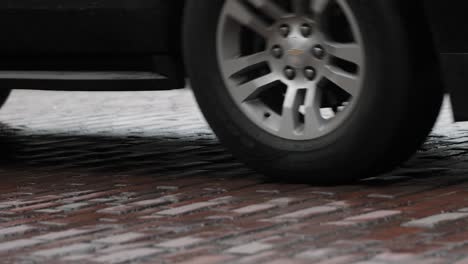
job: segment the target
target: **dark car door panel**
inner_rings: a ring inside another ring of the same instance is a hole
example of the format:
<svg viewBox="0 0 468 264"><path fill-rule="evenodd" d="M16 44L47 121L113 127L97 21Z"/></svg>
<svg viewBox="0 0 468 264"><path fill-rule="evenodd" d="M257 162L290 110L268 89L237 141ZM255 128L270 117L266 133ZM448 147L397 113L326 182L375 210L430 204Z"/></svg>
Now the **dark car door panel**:
<svg viewBox="0 0 468 264"><path fill-rule="evenodd" d="M23 55L27 54L50 53L56 54L71 53L78 54L89 53L110 54L115 53L124 54L165 53L170 52L171 47L166 39L178 37L180 30L167 25L169 21L176 21L180 19L181 8L176 8L180 1L155 0L71 0L67 1L49 0L9 0L0 2L0 29L2 41L0 43L0 53L10 55L19 54Z"/></svg>

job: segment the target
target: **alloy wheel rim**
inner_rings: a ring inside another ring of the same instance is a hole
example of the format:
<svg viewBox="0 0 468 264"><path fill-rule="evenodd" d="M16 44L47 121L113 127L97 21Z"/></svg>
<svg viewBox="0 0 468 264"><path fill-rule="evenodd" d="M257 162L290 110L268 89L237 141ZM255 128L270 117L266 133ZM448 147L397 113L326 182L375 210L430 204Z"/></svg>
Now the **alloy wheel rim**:
<svg viewBox="0 0 468 264"><path fill-rule="evenodd" d="M361 94L365 70L365 58L363 42L358 24L346 0L226 0L219 19L217 34L217 54L219 66L228 91L236 104L255 124L271 134L288 140L310 140L322 137L332 132L345 122L355 108Z"/></svg>

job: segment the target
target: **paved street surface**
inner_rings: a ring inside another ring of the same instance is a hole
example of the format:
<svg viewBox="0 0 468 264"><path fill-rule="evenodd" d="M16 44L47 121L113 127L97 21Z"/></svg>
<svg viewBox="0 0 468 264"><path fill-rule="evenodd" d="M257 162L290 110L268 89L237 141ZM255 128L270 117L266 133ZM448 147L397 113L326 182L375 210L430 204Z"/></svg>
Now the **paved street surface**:
<svg viewBox="0 0 468 264"><path fill-rule="evenodd" d="M257 174L237 162L219 143L202 118L188 90L166 92L100 93L16 91L0 115L2 143L0 174L0 263L175 263L312 263L425 263L468 263L468 125L452 124L448 105L444 109L439 124L428 142L413 160L390 174L349 185L333 186L316 186L294 183L276 182Z"/></svg>

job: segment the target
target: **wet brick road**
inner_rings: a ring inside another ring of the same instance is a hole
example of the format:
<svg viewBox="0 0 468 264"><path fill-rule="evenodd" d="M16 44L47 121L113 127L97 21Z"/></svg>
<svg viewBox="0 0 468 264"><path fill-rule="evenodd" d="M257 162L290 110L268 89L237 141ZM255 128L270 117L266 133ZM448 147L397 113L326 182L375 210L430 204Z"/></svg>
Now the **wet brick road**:
<svg viewBox="0 0 468 264"><path fill-rule="evenodd" d="M204 122L188 91L125 93L76 93L16 91L0 115L2 134L2 163L0 167L0 263L197 263L369 263L468 263L468 125L450 123L451 117L446 105L439 124L428 142L414 159L393 173L350 185L334 186L316 186L272 181L247 169L226 152Z"/></svg>

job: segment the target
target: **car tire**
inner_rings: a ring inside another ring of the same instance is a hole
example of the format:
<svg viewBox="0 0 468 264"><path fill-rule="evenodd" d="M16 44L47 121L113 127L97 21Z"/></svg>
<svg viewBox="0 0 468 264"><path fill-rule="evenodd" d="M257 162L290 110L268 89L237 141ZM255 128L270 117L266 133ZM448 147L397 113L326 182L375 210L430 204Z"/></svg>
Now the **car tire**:
<svg viewBox="0 0 468 264"><path fill-rule="evenodd" d="M270 89L268 85L253 97L237 98L230 78L235 75L226 75L222 52L236 56L232 51L244 46L245 36L232 48L223 46L239 39L228 34L238 34L242 28L248 27L249 31L260 24L243 15L231 14L235 8L254 14L265 12L273 17L279 13L277 6L261 5L269 1L214 0L208 1L189 0L186 5L183 37L185 62L195 96L207 120L219 138L238 158L257 170L268 175L318 182L330 183L354 180L371 176L388 171L410 157L425 140L437 117L443 97L443 90L434 64L426 63L424 67L420 67L422 56L413 44L404 23L392 1L384 0L331 0L327 12L344 17L338 22L333 21L334 17L320 20L327 21L327 34L333 34L333 24L352 17L351 30L360 34L351 38L358 41L363 55L359 69L365 68L365 74L361 75L359 95L338 93L330 97L343 98L340 107L345 107L346 114L335 112L338 119L337 123L309 138L297 133L283 134L274 131L287 131L280 128L289 121L279 121L279 129L275 130L260 122L261 117L251 117L265 108L268 103L258 98L263 91ZM315 65L315 59L296 59L296 54L304 51L289 47L281 52L289 54L279 63L299 62L293 66L296 75L305 74L302 78L315 77L305 70L299 73L300 68L310 62ZM272 44L279 37L275 36L273 42L269 38L257 49L278 56ZM316 102L320 113L322 105L330 108L323 96L325 90L317 80L315 89L321 89L321 99ZM285 36L286 30L276 28L269 17L269 31ZM329 59L344 69L357 70L338 60ZM298 30L293 34L312 34L303 28L299 19ZM270 72L279 74L271 62L269 57L267 67ZM290 84L283 94L282 105L287 103ZM293 118L296 130L305 114L300 114L301 118ZM284 23L293 23L292 28L296 28L296 20L290 20L289 14ZM321 68L317 72L325 71L331 67L317 63ZM256 81L257 75L247 76L248 81ZM273 115L285 116L284 108ZM297 36L293 36L291 45L295 48ZM336 87L335 83L326 82L329 87ZM284 73L289 80L288 71L285 67ZM240 79L238 87L245 87ZM280 81L282 89L285 76ZM249 108L243 106L248 101ZM338 35L332 39L341 39Z"/></svg>

